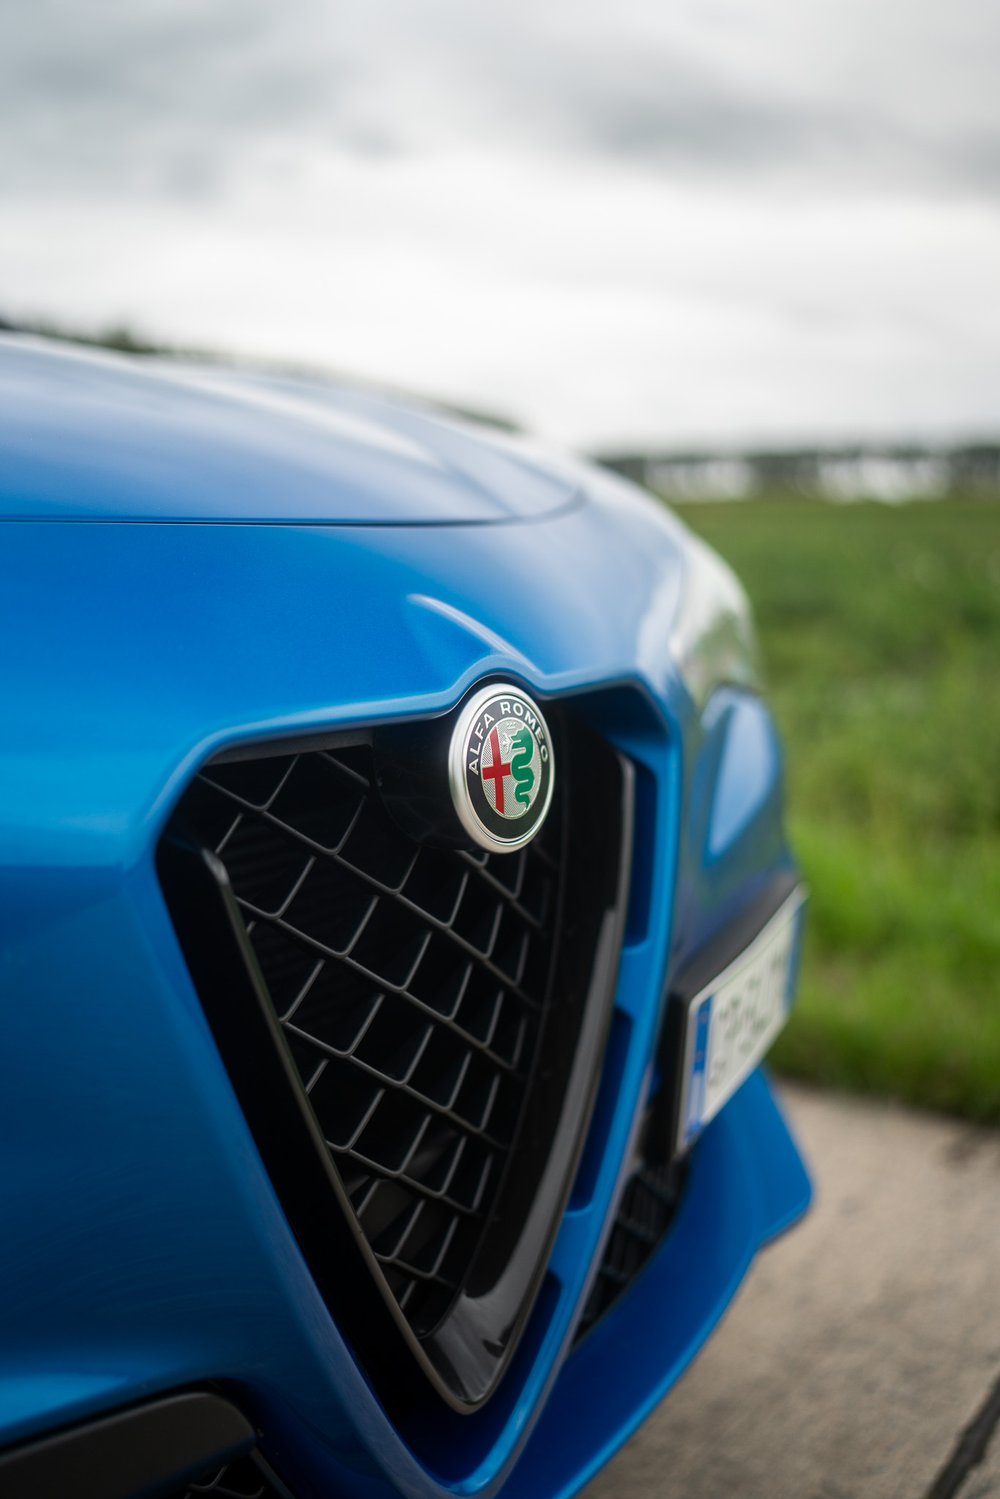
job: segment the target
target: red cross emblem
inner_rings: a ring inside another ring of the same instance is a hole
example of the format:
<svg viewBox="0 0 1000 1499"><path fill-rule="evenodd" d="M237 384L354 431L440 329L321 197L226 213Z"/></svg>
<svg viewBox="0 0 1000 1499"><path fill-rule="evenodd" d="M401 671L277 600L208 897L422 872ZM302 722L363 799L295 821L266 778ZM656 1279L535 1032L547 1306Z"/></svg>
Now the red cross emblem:
<svg viewBox="0 0 1000 1499"><path fill-rule="evenodd" d="M498 731L495 727L491 731L488 743L491 756L490 764L485 763L485 756L482 771L483 781L492 780L494 787L496 812L501 815L505 814L504 779L512 773L511 763L502 760Z"/></svg>

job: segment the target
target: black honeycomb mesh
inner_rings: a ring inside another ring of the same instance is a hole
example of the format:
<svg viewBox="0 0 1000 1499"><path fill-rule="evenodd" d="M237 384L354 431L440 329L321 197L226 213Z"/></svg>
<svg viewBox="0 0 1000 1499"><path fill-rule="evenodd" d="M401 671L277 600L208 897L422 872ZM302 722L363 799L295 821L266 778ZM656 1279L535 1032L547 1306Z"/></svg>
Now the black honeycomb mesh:
<svg viewBox="0 0 1000 1499"><path fill-rule="evenodd" d="M635 1280L665 1237L679 1204L682 1180L677 1164L653 1165L643 1162L636 1169L626 1184L602 1261L577 1329L576 1342L580 1341L613 1306Z"/></svg>
<svg viewBox="0 0 1000 1499"><path fill-rule="evenodd" d="M344 1188L397 1303L418 1337L439 1323L463 1284L490 1216L522 1114L552 969L561 867L558 798L540 835L523 851L498 856L436 849L416 843L391 821L374 790L371 746L360 746L209 765L188 793L185 813L225 867L278 1019Z"/></svg>

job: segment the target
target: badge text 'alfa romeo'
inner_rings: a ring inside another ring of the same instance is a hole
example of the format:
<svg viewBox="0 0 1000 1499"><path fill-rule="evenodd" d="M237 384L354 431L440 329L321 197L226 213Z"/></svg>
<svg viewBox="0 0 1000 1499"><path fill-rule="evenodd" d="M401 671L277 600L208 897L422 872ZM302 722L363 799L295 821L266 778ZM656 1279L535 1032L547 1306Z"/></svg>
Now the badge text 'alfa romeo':
<svg viewBox="0 0 1000 1499"><path fill-rule="evenodd" d="M477 844L491 851L515 851L529 842L539 830L549 808L553 788L554 764L547 726L539 707L521 690L505 684L492 685L475 694L460 712L451 740L449 756L449 778L456 811L465 830Z"/></svg>

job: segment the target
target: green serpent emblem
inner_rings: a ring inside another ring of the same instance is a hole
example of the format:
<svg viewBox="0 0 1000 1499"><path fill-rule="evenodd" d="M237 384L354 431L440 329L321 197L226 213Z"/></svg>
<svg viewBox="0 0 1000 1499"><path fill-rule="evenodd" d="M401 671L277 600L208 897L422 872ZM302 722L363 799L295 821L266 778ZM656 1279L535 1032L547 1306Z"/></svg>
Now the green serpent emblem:
<svg viewBox="0 0 1000 1499"><path fill-rule="evenodd" d="M530 731L526 728L521 728L512 736L511 745L518 752L513 755L511 762L511 773L517 784L515 791L515 800L527 809L531 803L531 791L536 777L530 766L533 750L533 743Z"/></svg>

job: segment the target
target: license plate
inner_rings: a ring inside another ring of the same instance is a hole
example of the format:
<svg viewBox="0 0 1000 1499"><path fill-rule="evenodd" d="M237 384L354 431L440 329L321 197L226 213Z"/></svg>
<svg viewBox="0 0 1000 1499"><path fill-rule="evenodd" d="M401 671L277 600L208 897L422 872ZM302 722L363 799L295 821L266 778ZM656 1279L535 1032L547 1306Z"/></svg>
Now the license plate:
<svg viewBox="0 0 1000 1499"><path fill-rule="evenodd" d="M761 1061L788 1017L794 995L799 940L805 897L803 890L796 890L737 958L696 995L687 1009L684 1078L679 1124L679 1146L688 1145Z"/></svg>

